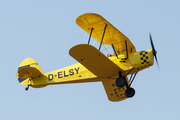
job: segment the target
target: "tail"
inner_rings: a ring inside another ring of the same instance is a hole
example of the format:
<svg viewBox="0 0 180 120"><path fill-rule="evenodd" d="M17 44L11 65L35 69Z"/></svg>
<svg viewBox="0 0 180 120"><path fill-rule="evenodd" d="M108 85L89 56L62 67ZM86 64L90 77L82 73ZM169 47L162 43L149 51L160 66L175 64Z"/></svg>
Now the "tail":
<svg viewBox="0 0 180 120"><path fill-rule="evenodd" d="M30 82L31 79L42 76L43 74L43 73L37 62L31 58L27 58L23 60L19 66L18 71L16 75L18 79L19 82L23 85L27 86L31 85ZM44 86L31 86L37 88L41 87L45 87L47 85L42 85Z"/></svg>

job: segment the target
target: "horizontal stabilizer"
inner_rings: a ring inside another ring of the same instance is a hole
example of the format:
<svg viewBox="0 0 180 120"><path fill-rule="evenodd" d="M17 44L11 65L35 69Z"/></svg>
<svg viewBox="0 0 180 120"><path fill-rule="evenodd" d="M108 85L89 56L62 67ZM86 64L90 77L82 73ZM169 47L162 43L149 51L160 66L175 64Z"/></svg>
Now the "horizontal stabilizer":
<svg viewBox="0 0 180 120"><path fill-rule="evenodd" d="M18 70L18 77L21 78L35 78L40 76L44 74L41 72L36 68L34 67L29 67L31 66L27 67L23 67Z"/></svg>
<svg viewBox="0 0 180 120"><path fill-rule="evenodd" d="M37 62L31 58L26 58L26 59L22 61L18 69L17 76L18 79L20 83L27 86L28 84L28 80L31 79L42 76L43 74L43 73Z"/></svg>

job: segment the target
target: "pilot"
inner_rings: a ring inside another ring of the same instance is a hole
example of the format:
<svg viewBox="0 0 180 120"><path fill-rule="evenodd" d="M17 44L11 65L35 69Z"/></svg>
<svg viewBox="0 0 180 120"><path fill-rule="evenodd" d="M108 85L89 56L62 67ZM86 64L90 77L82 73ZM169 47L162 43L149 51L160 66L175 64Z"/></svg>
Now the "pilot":
<svg viewBox="0 0 180 120"><path fill-rule="evenodd" d="M108 52L107 57L111 57L113 56L109 53Z"/></svg>

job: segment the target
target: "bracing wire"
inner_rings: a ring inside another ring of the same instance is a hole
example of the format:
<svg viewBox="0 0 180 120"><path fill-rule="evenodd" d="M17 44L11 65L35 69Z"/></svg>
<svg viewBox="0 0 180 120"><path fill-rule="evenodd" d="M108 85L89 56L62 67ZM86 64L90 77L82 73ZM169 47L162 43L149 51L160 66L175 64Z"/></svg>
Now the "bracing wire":
<svg viewBox="0 0 180 120"><path fill-rule="evenodd" d="M87 34L85 31L83 42L85 45L85 41Z"/></svg>

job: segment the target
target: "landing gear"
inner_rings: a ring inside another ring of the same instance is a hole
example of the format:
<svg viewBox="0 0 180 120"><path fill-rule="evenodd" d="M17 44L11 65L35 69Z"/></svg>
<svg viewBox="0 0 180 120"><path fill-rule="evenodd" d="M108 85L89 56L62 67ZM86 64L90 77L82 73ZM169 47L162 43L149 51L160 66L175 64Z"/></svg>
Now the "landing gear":
<svg viewBox="0 0 180 120"><path fill-rule="evenodd" d="M124 77L118 77L116 80L116 86L120 87L124 87L122 86L126 85L126 78Z"/></svg>
<svg viewBox="0 0 180 120"><path fill-rule="evenodd" d="M126 97L130 98L134 96L135 94L135 90L132 88L127 88L125 92Z"/></svg>
<svg viewBox="0 0 180 120"><path fill-rule="evenodd" d="M28 80L28 86L24 89L27 91L28 91L30 84L31 79Z"/></svg>
<svg viewBox="0 0 180 120"><path fill-rule="evenodd" d="M137 73L131 75L130 81L129 82L130 84L127 83L126 76L122 76L120 72L119 71L119 76L116 80L116 85L117 87L121 87L126 86L125 95L126 97L130 98L134 96L135 95L135 91L132 87L131 89L131 85Z"/></svg>
<svg viewBox="0 0 180 120"><path fill-rule="evenodd" d="M29 85L25 88L26 92L29 88Z"/></svg>

